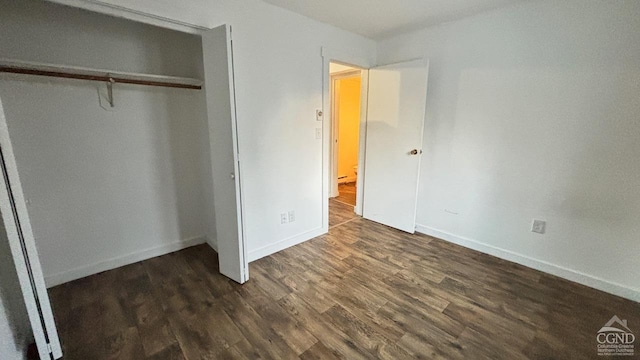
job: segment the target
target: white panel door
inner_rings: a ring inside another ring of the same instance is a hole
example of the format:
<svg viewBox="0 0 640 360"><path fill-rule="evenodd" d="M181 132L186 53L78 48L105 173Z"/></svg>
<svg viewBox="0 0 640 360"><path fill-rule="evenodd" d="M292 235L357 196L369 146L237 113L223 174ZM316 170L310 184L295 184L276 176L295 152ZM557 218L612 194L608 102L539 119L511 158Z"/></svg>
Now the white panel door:
<svg viewBox="0 0 640 360"><path fill-rule="evenodd" d="M393 64L370 69L369 73L367 114L363 217L414 234L415 226L418 182L425 113L428 70L428 61L423 59Z"/></svg>
<svg viewBox="0 0 640 360"><path fill-rule="evenodd" d="M33 332L40 359L58 359L62 357L62 351L38 255L24 196L2 105L0 100L0 210L10 248L28 315Z"/></svg>
<svg viewBox="0 0 640 360"><path fill-rule="evenodd" d="M210 138L216 230L220 273L239 283L248 281L248 268L242 220L242 204L237 136L234 82L233 71L233 52L230 26L224 25L202 33L206 97Z"/></svg>

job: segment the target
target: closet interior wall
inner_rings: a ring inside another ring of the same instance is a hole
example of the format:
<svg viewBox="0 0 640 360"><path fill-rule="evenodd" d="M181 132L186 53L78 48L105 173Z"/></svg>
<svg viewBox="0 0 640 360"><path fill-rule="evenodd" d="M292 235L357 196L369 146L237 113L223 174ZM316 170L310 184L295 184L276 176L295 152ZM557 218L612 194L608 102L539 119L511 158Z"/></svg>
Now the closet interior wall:
<svg viewBox="0 0 640 360"><path fill-rule="evenodd" d="M115 84L113 88L115 107L104 106L105 83L98 82L0 73L0 90L37 244L47 284L51 286L105 270L207 241L215 247L215 229L208 131L204 91L123 84ZM131 72L203 79L201 36L183 33L40 1L0 1L0 58Z"/></svg>

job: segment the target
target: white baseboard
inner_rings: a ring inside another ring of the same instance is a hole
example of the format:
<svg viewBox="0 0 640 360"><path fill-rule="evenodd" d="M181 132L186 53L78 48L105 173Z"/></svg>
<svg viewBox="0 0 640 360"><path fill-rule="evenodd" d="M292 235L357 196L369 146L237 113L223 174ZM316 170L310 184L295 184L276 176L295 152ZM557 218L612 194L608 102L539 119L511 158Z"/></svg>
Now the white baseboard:
<svg viewBox="0 0 640 360"><path fill-rule="evenodd" d="M51 275L45 277L45 283L48 288L88 276L134 263L180 250L200 244L209 243L206 236L199 236L143 250L118 257L102 261L97 263L84 266Z"/></svg>
<svg viewBox="0 0 640 360"><path fill-rule="evenodd" d="M248 261L251 262L272 254L290 247L301 243L321 235L325 234L328 229L321 227L316 229L299 234L279 241L260 248L248 252Z"/></svg>
<svg viewBox="0 0 640 360"><path fill-rule="evenodd" d="M568 268L541 260L536 259L508 250L503 249L472 239L455 235L447 232L422 225L416 224L416 231L440 239L468 248L500 258L559 277L596 289L615 295L638 302L640 302L640 289L636 289L623 285L612 282Z"/></svg>

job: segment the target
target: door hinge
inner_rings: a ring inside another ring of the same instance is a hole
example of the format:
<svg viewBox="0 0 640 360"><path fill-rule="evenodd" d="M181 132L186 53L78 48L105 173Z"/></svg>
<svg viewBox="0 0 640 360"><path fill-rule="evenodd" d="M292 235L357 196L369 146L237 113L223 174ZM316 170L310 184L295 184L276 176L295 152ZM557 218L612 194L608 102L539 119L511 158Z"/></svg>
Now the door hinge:
<svg viewBox="0 0 640 360"><path fill-rule="evenodd" d="M47 343L46 346L48 353L51 353L49 354L53 353L53 351L50 343Z"/></svg>

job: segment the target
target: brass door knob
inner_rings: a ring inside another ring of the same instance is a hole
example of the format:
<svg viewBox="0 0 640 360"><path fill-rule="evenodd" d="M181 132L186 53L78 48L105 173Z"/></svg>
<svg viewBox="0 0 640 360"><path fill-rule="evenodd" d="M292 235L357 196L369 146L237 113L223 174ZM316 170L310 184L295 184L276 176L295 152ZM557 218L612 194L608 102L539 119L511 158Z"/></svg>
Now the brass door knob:
<svg viewBox="0 0 640 360"><path fill-rule="evenodd" d="M414 149L410 151L410 154L412 155L416 155L420 152L416 149Z"/></svg>

